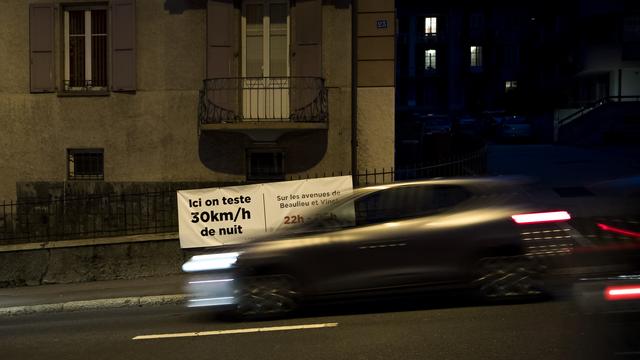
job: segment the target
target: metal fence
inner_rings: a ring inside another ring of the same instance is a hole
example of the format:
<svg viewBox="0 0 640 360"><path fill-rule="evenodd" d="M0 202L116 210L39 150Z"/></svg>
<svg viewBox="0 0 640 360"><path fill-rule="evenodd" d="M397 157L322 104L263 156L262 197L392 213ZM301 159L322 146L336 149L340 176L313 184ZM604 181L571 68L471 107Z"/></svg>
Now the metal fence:
<svg viewBox="0 0 640 360"><path fill-rule="evenodd" d="M469 176L474 176L486 174L487 150L486 146L473 152L465 154L458 154L438 161L433 163L419 164L395 168L369 169L354 175L354 186L361 186L387 184L396 181L404 181L442 177ZM349 171L341 172L319 173L300 175L289 177L289 180L295 180L333 176L352 175Z"/></svg>
<svg viewBox="0 0 640 360"><path fill-rule="evenodd" d="M1 202L0 207L0 244L8 244L131 235L174 232L178 230L177 202L175 190L153 192L120 194L86 195L74 196L64 195L59 198L34 200L15 202ZM486 147L473 153L454 157L443 163L394 169L395 168L367 170L354 176L354 186L362 186L388 183L399 180L420 179L447 176L460 176L479 175L484 173L486 161ZM344 175L352 175L347 172L309 174L289 178L289 180Z"/></svg>
<svg viewBox="0 0 640 360"><path fill-rule="evenodd" d="M0 243L4 244L61 240L170 232L177 231L176 191L165 191L134 194L107 194L103 195L67 196L56 199L35 200L16 202L3 202L0 206Z"/></svg>

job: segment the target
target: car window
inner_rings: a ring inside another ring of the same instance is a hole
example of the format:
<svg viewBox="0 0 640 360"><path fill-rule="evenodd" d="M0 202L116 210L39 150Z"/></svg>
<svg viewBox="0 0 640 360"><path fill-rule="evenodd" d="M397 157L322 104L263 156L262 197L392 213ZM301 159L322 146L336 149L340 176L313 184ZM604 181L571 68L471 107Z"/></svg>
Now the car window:
<svg viewBox="0 0 640 360"><path fill-rule="evenodd" d="M457 204L465 200L470 195L465 190L458 186L450 186L432 185L426 186L422 185L420 186L405 186L382 190L359 199L355 200L356 224L360 225L372 224L400 219L429 215L444 210Z"/></svg>

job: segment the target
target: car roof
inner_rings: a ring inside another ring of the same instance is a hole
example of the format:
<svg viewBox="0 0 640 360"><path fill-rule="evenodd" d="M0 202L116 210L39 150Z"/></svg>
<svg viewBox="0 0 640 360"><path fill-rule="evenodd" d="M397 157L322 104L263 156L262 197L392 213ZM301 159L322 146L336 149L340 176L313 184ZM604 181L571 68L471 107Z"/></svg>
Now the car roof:
<svg viewBox="0 0 640 360"><path fill-rule="evenodd" d="M515 176L499 176L495 177L477 177L443 178L437 178L425 180L420 180L397 182L386 184L368 186L361 188L354 189L354 192L370 192L400 187L409 186L447 185L455 185L467 187L505 187L522 186L530 183L533 181L527 177Z"/></svg>

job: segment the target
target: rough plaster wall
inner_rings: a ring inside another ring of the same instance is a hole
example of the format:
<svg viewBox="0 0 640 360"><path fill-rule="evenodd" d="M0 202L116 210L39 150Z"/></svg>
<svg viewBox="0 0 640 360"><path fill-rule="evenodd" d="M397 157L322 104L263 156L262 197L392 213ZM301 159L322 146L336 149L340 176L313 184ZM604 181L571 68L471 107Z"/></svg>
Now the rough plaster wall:
<svg viewBox="0 0 640 360"><path fill-rule="evenodd" d="M364 172L365 168L370 171L374 169L388 169L394 166L394 155L395 147L394 128L395 121L394 117L395 109L395 89L392 87L358 88L357 92L358 100L358 164L359 172Z"/></svg>
<svg viewBox="0 0 640 360"><path fill-rule="evenodd" d="M4 0L0 20L6 30L0 34L0 108L0 200L16 199L16 182L58 182L66 180L66 149L76 147L105 148L105 182L204 181L236 182L244 180L244 161L246 141L239 141L233 136L197 137L198 92L204 74L206 10L192 9L170 13L160 1L137 1L137 92L133 94L112 93L104 97L60 97L56 94L29 94L28 4L21 0ZM322 147L326 151L314 162L298 168L300 175L350 169L351 143L350 87L351 83L350 8L342 1L323 5L323 75L329 88L329 129L323 144L317 138L310 143L302 138L290 141L284 145L301 157L314 150L308 146ZM56 61L59 62L60 48L56 47ZM58 80L60 67L57 62Z"/></svg>
<svg viewBox="0 0 640 360"><path fill-rule="evenodd" d="M152 276L162 276L181 273L181 267L187 256L180 248L178 240L168 240L125 244L107 245L54 249L48 249L0 253L0 287L9 287L61 283L71 283L104 280L129 279Z"/></svg>
<svg viewBox="0 0 640 360"><path fill-rule="evenodd" d="M138 91L134 94L113 93L104 97L60 97L55 94L29 94L28 4L21 0L3 1L3 9L0 13L0 21L7 30L0 33L0 43L4 49L0 53L0 158L0 199L16 199L15 181L64 181L66 176L66 148L85 147L105 148L105 181L238 181L240 171L216 174L201 163L196 123L198 95L204 71L205 15L204 10L189 10L176 14L170 14L160 1L137 1L137 75ZM240 144L227 144L233 150L240 151ZM232 167L239 169L244 164L235 162Z"/></svg>

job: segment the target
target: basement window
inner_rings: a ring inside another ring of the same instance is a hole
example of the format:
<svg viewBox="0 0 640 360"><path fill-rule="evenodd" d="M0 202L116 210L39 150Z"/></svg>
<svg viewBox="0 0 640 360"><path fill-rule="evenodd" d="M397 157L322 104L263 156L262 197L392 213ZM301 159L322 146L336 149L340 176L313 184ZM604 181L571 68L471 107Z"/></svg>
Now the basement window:
<svg viewBox="0 0 640 360"><path fill-rule="evenodd" d="M67 149L67 157L68 179L71 180L104 180L104 153L103 149Z"/></svg>
<svg viewBox="0 0 640 360"><path fill-rule="evenodd" d="M247 180L255 181L256 180L284 180L284 153L282 150L272 149L252 149L247 151Z"/></svg>

